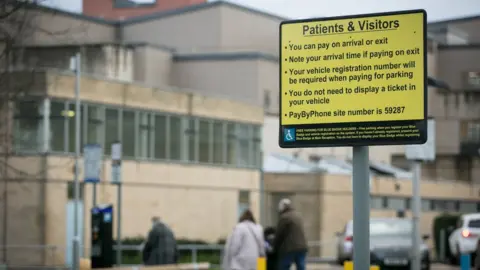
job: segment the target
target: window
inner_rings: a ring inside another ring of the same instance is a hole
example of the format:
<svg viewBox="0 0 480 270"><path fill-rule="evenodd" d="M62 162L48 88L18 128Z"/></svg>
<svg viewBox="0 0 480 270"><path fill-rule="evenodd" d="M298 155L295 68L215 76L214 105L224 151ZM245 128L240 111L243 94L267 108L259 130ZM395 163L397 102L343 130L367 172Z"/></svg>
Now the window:
<svg viewBox="0 0 480 270"><path fill-rule="evenodd" d="M433 210L432 209L432 201L427 199L422 199L421 202L421 210L425 212Z"/></svg>
<svg viewBox="0 0 480 270"><path fill-rule="evenodd" d="M471 228L480 228L480 219L472 219L474 220L470 220L468 223L468 227Z"/></svg>
<svg viewBox="0 0 480 270"><path fill-rule="evenodd" d="M38 100L34 100L30 101L21 101L16 104L15 108L14 139L14 146L17 151L36 151L40 150L42 146L43 130L43 112L42 101Z"/></svg>
<svg viewBox="0 0 480 270"><path fill-rule="evenodd" d="M250 130L250 126L245 124L237 124L236 127L238 142L238 154L237 165L242 166L247 166L251 163L250 158L251 160L250 153L251 153L250 148L250 143L251 137Z"/></svg>
<svg viewBox="0 0 480 270"><path fill-rule="evenodd" d="M134 112L124 110L122 114L123 119L122 124L122 145L123 155L127 157L135 157L135 116Z"/></svg>
<svg viewBox="0 0 480 270"><path fill-rule="evenodd" d="M185 131L185 133L187 138L188 148L188 161L193 161L191 162L197 161L197 152L196 141L198 133L197 130L196 126L196 122L197 122L195 118L191 118L187 120L187 127Z"/></svg>
<svg viewBox="0 0 480 270"><path fill-rule="evenodd" d="M103 115L104 111L102 107L91 105L85 105L87 125L86 144L98 144L103 145Z"/></svg>
<svg viewBox="0 0 480 270"><path fill-rule="evenodd" d="M156 115L155 118L155 147L154 158L159 159L166 159L167 157L167 116L163 115Z"/></svg>
<svg viewBox="0 0 480 270"><path fill-rule="evenodd" d="M170 140L169 149L169 159L174 160L181 160L182 154L182 144L183 140L182 125L182 120L180 117L174 116L170 116L169 119L169 136Z"/></svg>
<svg viewBox="0 0 480 270"><path fill-rule="evenodd" d="M52 151L57 152L65 152L67 149L67 143L66 139L67 129L66 130L67 125L66 123L68 119L75 115L70 114L66 107L64 102L52 101L50 107L50 146Z"/></svg>
<svg viewBox="0 0 480 270"><path fill-rule="evenodd" d="M432 210L435 211L457 211L458 206L456 201L438 200L434 200Z"/></svg>
<svg viewBox="0 0 480 270"><path fill-rule="evenodd" d="M262 166L263 153L262 152L262 133L261 135L262 130L260 126L253 126L252 129L252 156L250 164L252 167L259 168Z"/></svg>
<svg viewBox="0 0 480 270"><path fill-rule="evenodd" d="M212 161L210 149L212 135L211 132L211 128L210 130L211 125L210 121L206 120L199 120L199 126L198 130L199 138L199 154L198 152L199 162L207 163Z"/></svg>
<svg viewBox="0 0 480 270"><path fill-rule="evenodd" d="M67 197L69 200L73 200L75 196L75 189L74 182L68 182L67 187ZM83 200L84 198L84 183L82 182L80 182L80 186L79 193L80 200Z"/></svg>
<svg viewBox="0 0 480 270"><path fill-rule="evenodd" d="M119 134L120 125L119 127L120 121L120 114L118 109L111 109L107 108L105 111L105 120L106 118L105 127L105 153L109 155L111 154L111 145L116 142L120 141L120 132Z"/></svg>
<svg viewBox="0 0 480 270"><path fill-rule="evenodd" d="M142 112L138 112L137 117L138 121L137 122L137 130L138 134L136 138L137 148L137 153L136 157L143 158L148 158L150 157L149 153L151 148L151 138L153 138L153 133L152 135L153 129L150 114Z"/></svg>
<svg viewBox="0 0 480 270"><path fill-rule="evenodd" d="M373 209L383 209L384 207L383 197L380 197L372 196L370 200L370 208Z"/></svg>
<svg viewBox="0 0 480 270"><path fill-rule="evenodd" d="M477 207L475 202L460 202L459 205L459 211L463 213L472 213L477 212Z"/></svg>
<svg viewBox="0 0 480 270"><path fill-rule="evenodd" d="M227 126L227 164L234 165L236 164L237 156L236 133L235 135L235 124L233 123L228 123Z"/></svg>
<svg viewBox="0 0 480 270"><path fill-rule="evenodd" d="M72 117L69 117L67 122L68 128L68 152L74 153L76 150L75 145L77 133L76 130L76 107L74 103L69 103L68 106L68 110L67 114L71 116ZM83 121L82 104L80 107L80 131L78 132L78 136L80 136L80 142L82 142L83 136L83 129L84 125L82 125ZM80 147L80 151L83 151L83 147L81 145Z"/></svg>
<svg viewBox="0 0 480 270"><path fill-rule="evenodd" d="M387 207L388 209L399 210L405 210L407 205L406 204L406 200L402 198L387 198Z"/></svg>
<svg viewBox="0 0 480 270"><path fill-rule="evenodd" d="M224 124L220 121L214 121L213 124L213 163L219 164L223 164L224 162L224 144L226 140L226 138L224 130Z"/></svg>
<svg viewBox="0 0 480 270"><path fill-rule="evenodd" d="M238 217L240 217L250 206L250 192L245 190L241 190L243 191L239 191L238 204Z"/></svg>

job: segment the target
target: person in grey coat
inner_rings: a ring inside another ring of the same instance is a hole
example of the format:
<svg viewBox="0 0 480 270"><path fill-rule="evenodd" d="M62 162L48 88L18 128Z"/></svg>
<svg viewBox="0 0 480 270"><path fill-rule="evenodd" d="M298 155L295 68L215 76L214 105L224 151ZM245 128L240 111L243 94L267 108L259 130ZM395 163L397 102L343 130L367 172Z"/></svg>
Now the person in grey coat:
<svg viewBox="0 0 480 270"><path fill-rule="evenodd" d="M143 251L143 261L145 265L161 265L176 264L178 259L178 253L176 241L175 236L171 229L167 225L160 221L160 218L154 217L152 220L153 226L148 235Z"/></svg>

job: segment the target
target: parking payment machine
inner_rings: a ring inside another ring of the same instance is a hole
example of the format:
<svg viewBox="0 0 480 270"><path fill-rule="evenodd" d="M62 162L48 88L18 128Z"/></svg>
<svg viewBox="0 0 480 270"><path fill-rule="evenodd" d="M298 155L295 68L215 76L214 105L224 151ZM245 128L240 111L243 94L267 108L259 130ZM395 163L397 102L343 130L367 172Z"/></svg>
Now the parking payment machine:
<svg viewBox="0 0 480 270"><path fill-rule="evenodd" d="M91 268L107 268L112 267L114 263L113 242L113 205L102 205L92 208L91 213Z"/></svg>

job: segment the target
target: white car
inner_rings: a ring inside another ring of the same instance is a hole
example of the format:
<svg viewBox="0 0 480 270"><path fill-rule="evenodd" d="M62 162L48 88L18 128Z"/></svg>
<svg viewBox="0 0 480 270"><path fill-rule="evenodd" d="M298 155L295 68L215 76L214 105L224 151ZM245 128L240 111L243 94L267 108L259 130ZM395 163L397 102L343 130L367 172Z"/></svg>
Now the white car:
<svg viewBox="0 0 480 270"><path fill-rule="evenodd" d="M353 222L351 219L345 226L341 232L337 232L336 234L337 238L337 262L342 265L345 261L352 260L353 252Z"/></svg>
<svg viewBox="0 0 480 270"><path fill-rule="evenodd" d="M470 254L475 255L480 234L480 213L475 213L473 214L468 214L462 215L459 219L457 224L457 228L451 233L448 239L449 246L452 256L452 262L458 262L461 254Z"/></svg>

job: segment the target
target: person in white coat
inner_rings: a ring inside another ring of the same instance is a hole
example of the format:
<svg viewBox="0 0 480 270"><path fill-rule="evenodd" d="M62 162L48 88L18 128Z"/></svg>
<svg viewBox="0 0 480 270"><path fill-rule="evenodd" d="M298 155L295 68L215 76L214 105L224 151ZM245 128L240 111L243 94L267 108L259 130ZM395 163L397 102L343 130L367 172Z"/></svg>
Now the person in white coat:
<svg viewBox="0 0 480 270"><path fill-rule="evenodd" d="M250 210L246 210L240 218L238 223L231 234L228 238L225 245L222 267L225 270L256 270L257 266L257 261L259 257L265 257L265 243L263 233L263 229L260 225L256 223L252 213Z"/></svg>

